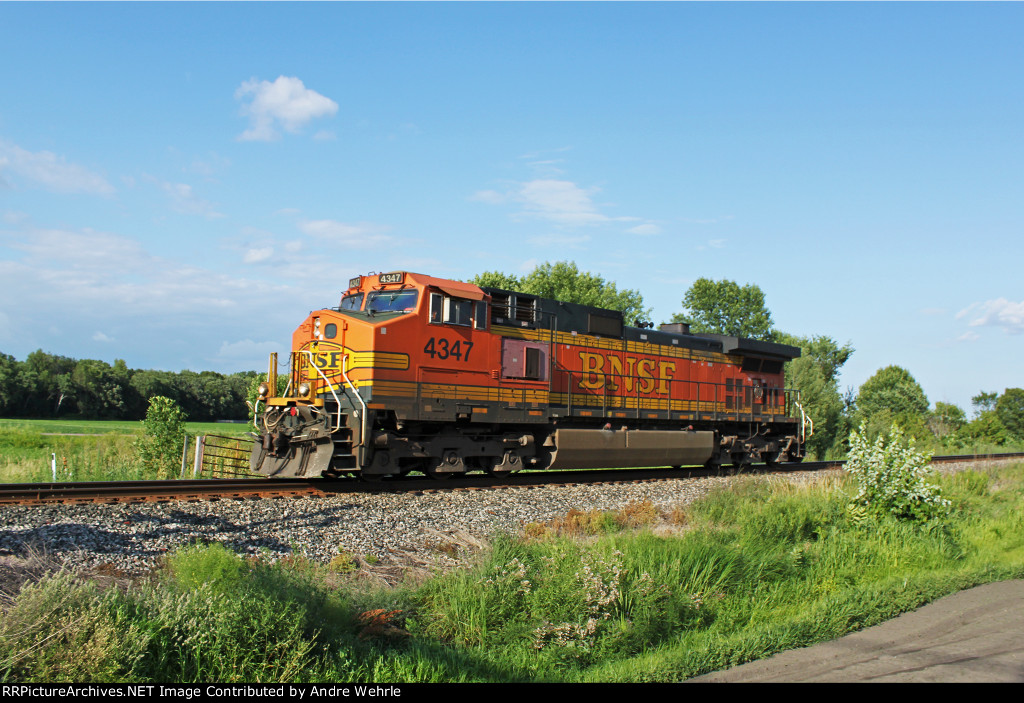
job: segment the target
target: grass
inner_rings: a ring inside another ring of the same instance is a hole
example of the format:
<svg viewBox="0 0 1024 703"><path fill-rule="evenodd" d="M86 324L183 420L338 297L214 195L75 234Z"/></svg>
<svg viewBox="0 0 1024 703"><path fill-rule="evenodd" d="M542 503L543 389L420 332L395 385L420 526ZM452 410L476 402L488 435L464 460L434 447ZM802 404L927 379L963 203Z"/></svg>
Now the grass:
<svg viewBox="0 0 1024 703"><path fill-rule="evenodd" d="M0 423L0 483L49 482L55 479L51 460L57 460L57 481L140 480L158 478L141 469L133 446L134 440L142 434L142 423L125 421L46 420L18 420L2 419ZM186 430L192 438L200 434L214 434L230 436L242 436L252 428L248 424L225 423L186 423ZM178 476L180 472L180 460L166 470L169 475ZM193 444L189 447L187 475L191 475Z"/></svg>
<svg viewBox="0 0 1024 703"><path fill-rule="evenodd" d="M846 510L852 487L838 479L804 487L779 480L749 479L681 509L663 511L646 502L617 511L577 511L519 534L499 536L473 566L397 588L369 588L357 569L333 569L296 559L273 563L239 557L218 545L188 547L170 555L156 578L133 587L105 589L62 573L22 590L0 624L0 678L12 681L295 681L470 682L482 681L633 682L675 681L828 639L884 620L959 589L1024 574L1024 463L954 474L939 480L954 509L947 519L918 525L889 518L865 518Z"/></svg>

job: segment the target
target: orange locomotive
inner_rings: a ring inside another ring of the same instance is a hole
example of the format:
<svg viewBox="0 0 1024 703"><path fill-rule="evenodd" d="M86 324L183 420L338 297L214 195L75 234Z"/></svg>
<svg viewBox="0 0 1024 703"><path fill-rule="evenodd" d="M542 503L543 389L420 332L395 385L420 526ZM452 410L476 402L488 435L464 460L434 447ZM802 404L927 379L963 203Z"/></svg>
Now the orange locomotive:
<svg viewBox="0 0 1024 703"><path fill-rule="evenodd" d="M690 335L686 324L663 325L659 331L626 326L620 312L405 272L392 272L353 278L338 307L313 312L293 335L289 385L283 397L275 397L277 360L272 354L268 383L261 385L257 413L258 439L250 459L253 470L271 476L334 477L346 474L376 477L420 471L436 478L476 470L498 473L528 468L635 467L793 462L802 459L805 421L795 391L784 389L784 363L800 354L797 347L719 335Z"/></svg>

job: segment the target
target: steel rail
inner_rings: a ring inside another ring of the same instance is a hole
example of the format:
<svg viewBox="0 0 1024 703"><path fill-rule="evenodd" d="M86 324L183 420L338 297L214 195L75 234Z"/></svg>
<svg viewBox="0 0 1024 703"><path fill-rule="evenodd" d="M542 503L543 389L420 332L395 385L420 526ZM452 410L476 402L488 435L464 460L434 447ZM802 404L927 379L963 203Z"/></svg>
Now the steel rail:
<svg viewBox="0 0 1024 703"><path fill-rule="evenodd" d="M242 479L180 479L148 481L0 484L0 504L36 505L70 503L156 502L301 497L380 492L408 493L557 485L664 480L739 473L772 474L843 468L844 460L818 462L782 463L772 466L757 464L736 468L708 469L701 467L630 469L587 469L563 471L532 471L493 477L480 474L453 477L449 480L439 480L423 477L395 477L376 480L340 479L252 478ZM972 462L1024 458L1024 451L1015 453L934 456L932 463Z"/></svg>

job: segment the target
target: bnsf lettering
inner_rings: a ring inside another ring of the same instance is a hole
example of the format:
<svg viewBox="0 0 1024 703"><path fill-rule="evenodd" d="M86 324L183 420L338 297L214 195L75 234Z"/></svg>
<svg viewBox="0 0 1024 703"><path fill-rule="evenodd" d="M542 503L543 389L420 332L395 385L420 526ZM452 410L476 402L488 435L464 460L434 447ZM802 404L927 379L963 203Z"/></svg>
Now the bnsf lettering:
<svg viewBox="0 0 1024 703"><path fill-rule="evenodd" d="M332 352L328 353L318 353L313 355L313 360L316 367L323 370L340 368L340 361L342 354L341 352Z"/></svg>
<svg viewBox="0 0 1024 703"><path fill-rule="evenodd" d="M437 338L431 337L423 349L424 353L429 355L432 359L436 358L440 360L444 360L450 358L455 358L456 360L468 362L470 352L475 343L468 341L456 340L454 343L444 338Z"/></svg>
<svg viewBox="0 0 1024 703"><path fill-rule="evenodd" d="M591 352L579 352L582 365L583 376L579 383L579 388L589 390L599 390L606 389L613 392L619 391L623 386L626 392L638 391L645 394L654 393L666 396L669 392L669 383L673 378L677 363L668 361L656 361L648 358L609 356ZM604 369L607 362L608 368Z"/></svg>

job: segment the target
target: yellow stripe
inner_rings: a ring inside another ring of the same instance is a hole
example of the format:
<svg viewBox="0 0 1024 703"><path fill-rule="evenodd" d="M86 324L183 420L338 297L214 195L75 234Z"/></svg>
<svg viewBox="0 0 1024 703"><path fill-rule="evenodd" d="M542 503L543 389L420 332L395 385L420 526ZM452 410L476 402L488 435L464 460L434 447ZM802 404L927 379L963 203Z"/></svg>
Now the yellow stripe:
<svg viewBox="0 0 1024 703"><path fill-rule="evenodd" d="M552 332L548 330L529 329L492 325L492 332L500 336L539 342L552 342L556 344L627 353L685 359L698 362L742 365L742 357L715 352L644 342L617 340L583 334L573 334L565 332Z"/></svg>

